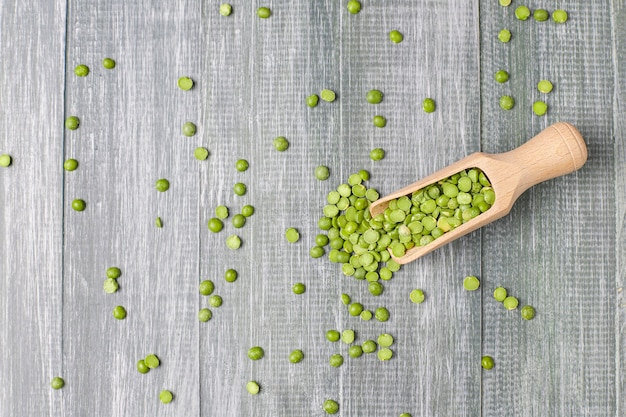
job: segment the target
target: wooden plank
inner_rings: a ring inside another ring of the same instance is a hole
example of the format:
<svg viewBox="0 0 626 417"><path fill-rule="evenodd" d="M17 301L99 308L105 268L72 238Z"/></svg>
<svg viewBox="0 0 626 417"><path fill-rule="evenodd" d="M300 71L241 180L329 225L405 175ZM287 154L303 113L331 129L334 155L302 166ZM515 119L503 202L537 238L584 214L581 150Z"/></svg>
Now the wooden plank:
<svg viewBox="0 0 626 417"><path fill-rule="evenodd" d="M480 127L478 2L466 2L463 13L458 13L458 1L421 2L399 1L390 8L388 2L375 2L366 5L363 12L357 16L342 14L341 71L342 113L340 153L356 156L356 162L344 157L341 164L343 179L363 165L372 172L372 184L384 195L415 181L479 149L480 143ZM342 397L347 400L347 415L398 415L406 411L415 416L449 415L474 416L480 413L480 362L481 294L465 292L462 287L462 277L472 274L480 275L480 235L475 233L403 268L386 287L386 292L380 301L368 295L364 285L354 281L346 285L369 302L387 305L394 317L389 323L357 325L366 338L376 338L380 332L392 333L397 338L396 358L388 363L380 363L377 359L361 361L356 371L348 373L341 385ZM428 298L423 305L413 305L407 297L413 288L423 288ZM385 94L382 104L374 106L365 101L366 92L375 87ZM388 152L383 162L368 161L369 150L381 146ZM430 96L437 102L437 112L427 115L422 109L422 99ZM384 130L374 127L371 120L376 113L385 116L388 122ZM394 44L387 37L392 28L404 34L403 43ZM382 401L368 400L376 397Z"/></svg>
<svg viewBox="0 0 626 417"><path fill-rule="evenodd" d="M615 170L616 229L616 272L615 287L616 291L615 302L616 314L615 331L616 357L615 364L616 383L615 387L616 407L615 416L626 414L626 339L626 278L626 155L626 41L626 6L623 1L612 1L611 5L613 50L614 54L614 80L615 92L613 100L613 119L615 155L614 154Z"/></svg>
<svg viewBox="0 0 626 417"><path fill-rule="evenodd" d="M614 176L612 97L613 76L607 69L607 57L611 56L611 23L609 14L597 12L609 9L609 2L568 2L562 6L569 12L570 20L562 26L553 22L519 21L514 17L515 6L504 8L492 1L481 1L482 137L484 152L499 152L516 147L553 122L564 120L577 126L588 143L589 161L580 171L536 186L521 197L508 217L484 229L482 262L484 290L483 335L484 353L495 357L496 367L483 375L483 414L524 416L565 415L616 416L615 322L614 295L615 235L614 228L615 202L612 196ZM491 297L491 291L500 284L519 298L521 305L530 304L537 309L537 317L528 323L522 320L518 311L508 312ZM531 113L532 102L543 98L550 106L547 116L540 118ZM516 107L507 113L499 108L498 99L505 93L516 98ZM548 95L539 94L535 86L540 79L550 79L556 88ZM512 74L509 83L498 85L493 79L494 72L504 68ZM502 44L495 37L504 26L513 32L510 44ZM542 7L540 3L530 2L529 8Z"/></svg>
<svg viewBox="0 0 626 417"><path fill-rule="evenodd" d="M219 235L201 231L201 278L212 279L226 302L200 330L202 414L219 411L222 415L318 415L325 398L337 398L344 414L382 415L384 409L421 415L478 415L480 404L480 295L463 293L460 280L467 274L480 272L480 246L459 242L400 271L380 299L370 296L365 284L343 276L337 265L308 257L327 192L361 168L372 171L371 185L386 193L479 148L478 5L470 5L468 14L456 15L456 1L439 1L429 8L406 1L391 9L382 2L369 2L358 16L348 15L343 5L326 1L272 8L274 15L266 21L255 18L253 5L239 6L229 18L219 16L214 5L205 9L206 69L206 106L204 122L212 156L202 176L201 223L207 222L217 204L225 204L236 214L245 203L255 204L257 211L242 231L235 231L229 223ZM355 360L348 359L347 346L325 342L324 332L330 329L356 329L358 344L386 331L397 337L396 359L385 364L370 356ZM348 316L338 298L345 291L372 309L385 304L393 314L388 323L364 322ZM337 101L309 109L303 101L325 87L337 91ZM374 108L365 102L365 92L378 87L386 94L384 103ZM423 286L430 301L419 308L408 301L409 291ZM421 99L432 94L443 111L430 115L421 112ZM227 235L240 232L244 244L237 252L228 251L223 243ZM256 363L246 359L246 349L257 344L266 348L266 358ZM276 152L270 143L278 135L285 135L292 144L284 154ZM298 227L303 239L290 246L282 236L287 227ZM316 165L330 166L330 180L321 183L312 176ZM388 31L395 26L406 34L404 44L394 45L387 38ZM387 149L388 158L376 164L369 159L369 150L379 146ZM332 353L342 353L347 361L340 370L330 368L327 361ZM390 120L386 129L375 129L370 120L377 110ZM243 386L252 379L262 384L262 395L250 397ZM305 352L305 361L297 365L288 364L289 351L298 348ZM238 180L250 186L246 197L232 196L231 187ZM233 164L239 156L250 160L250 171L237 174ZM222 273L232 266L240 272L239 281L225 284ZM291 284L304 281L309 289L302 297L291 294ZM454 17L442 33L431 34L444 16ZM207 306L205 297L199 297L199 308Z"/></svg>
<svg viewBox="0 0 626 417"><path fill-rule="evenodd" d="M63 126L63 75L65 24L65 1L46 1L27 5L20 2L1 2L0 10L0 102L0 154L11 154L14 163L8 168L0 168L0 344L0 353L4 359L0 363L0 414L6 416L29 415L48 416L59 415L63 400L63 391L53 391L49 385L53 376L66 374L61 360L62 326L62 239L63 175L62 164L64 135Z"/></svg>
<svg viewBox="0 0 626 417"><path fill-rule="evenodd" d="M93 1L73 1L69 3L66 113L75 113L82 119L81 127L67 137L66 156L76 158L80 163L79 169L66 175L65 207L64 356L68 384L65 390L64 415L156 415L164 412L158 396L161 390L170 389L176 400L166 408L169 415L198 415L198 343L195 299L198 270L198 187L193 150L203 134L199 108L200 98L197 91L184 92L177 87L177 79L185 74L199 80L200 18L199 3L194 1L161 2ZM109 266L121 267L120 290L114 294L104 294L102 287ZM135 363L151 352L161 357L162 365L144 376L136 371ZM187 119L198 123L198 135L192 139L181 135L181 126ZM80 214L71 210L68 203L75 198L84 198L88 208ZM85 79L73 76L73 68L80 63L90 65L91 72ZM114 320L111 313L115 305L126 306L129 316L123 321ZM169 178L170 190L164 193L156 192L154 185L158 178ZM114 70L104 69L100 63L107 55L118 62ZM163 229L157 229L153 223L158 215L163 219Z"/></svg>

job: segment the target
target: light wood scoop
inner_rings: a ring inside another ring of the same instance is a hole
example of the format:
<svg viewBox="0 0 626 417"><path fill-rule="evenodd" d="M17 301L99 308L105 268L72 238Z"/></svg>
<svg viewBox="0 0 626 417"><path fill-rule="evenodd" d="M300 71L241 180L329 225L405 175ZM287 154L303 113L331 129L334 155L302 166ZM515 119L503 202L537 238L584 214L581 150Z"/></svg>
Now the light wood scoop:
<svg viewBox="0 0 626 417"><path fill-rule="evenodd" d="M559 122L550 126L521 146L508 152L497 154L491 154L480 152L474 153L428 176L374 202L369 206L372 217L379 215L388 207L389 201L410 194L426 186L451 176L463 170L476 167L482 170L492 185L496 198L491 208L469 221L444 234L425 246L418 246L406 251L405 255L399 258L392 255L393 260L401 264L408 263L452 241L508 214L517 198L530 187L544 181L570 173L582 167L587 159L587 150L585 142L578 130L571 123Z"/></svg>

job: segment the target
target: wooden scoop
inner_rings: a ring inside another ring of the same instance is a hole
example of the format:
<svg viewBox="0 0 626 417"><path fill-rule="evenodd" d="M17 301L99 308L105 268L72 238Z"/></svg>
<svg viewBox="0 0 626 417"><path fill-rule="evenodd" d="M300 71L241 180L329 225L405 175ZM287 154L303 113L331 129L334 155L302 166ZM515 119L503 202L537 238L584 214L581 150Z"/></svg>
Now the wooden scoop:
<svg viewBox="0 0 626 417"><path fill-rule="evenodd" d="M392 255L393 260L401 264L408 263L452 241L508 214L517 198L530 187L544 181L570 173L582 167L587 159L587 150L584 140L578 130L567 122L559 122L550 126L521 146L508 152L497 154L491 154L480 152L474 153L428 176L376 201L369 206L372 217L382 214L391 200L410 194L433 183L451 176L463 170L476 167L482 170L492 185L496 198L491 208L469 221L444 234L427 245L415 247L406 251L405 255L399 258Z"/></svg>

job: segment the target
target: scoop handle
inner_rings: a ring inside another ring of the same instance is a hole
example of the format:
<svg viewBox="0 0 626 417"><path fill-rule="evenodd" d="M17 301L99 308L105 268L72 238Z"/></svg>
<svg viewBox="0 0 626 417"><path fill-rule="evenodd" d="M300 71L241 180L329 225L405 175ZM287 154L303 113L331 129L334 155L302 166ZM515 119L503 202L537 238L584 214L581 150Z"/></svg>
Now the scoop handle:
<svg viewBox="0 0 626 417"><path fill-rule="evenodd" d="M570 173L582 167L586 161L588 156L586 144L580 132L572 125L566 122L559 122L550 126L519 147L501 154L493 155L496 159L506 163L509 167L511 176L519 176L519 181L516 192L517 196L521 195L527 189L541 182Z"/></svg>

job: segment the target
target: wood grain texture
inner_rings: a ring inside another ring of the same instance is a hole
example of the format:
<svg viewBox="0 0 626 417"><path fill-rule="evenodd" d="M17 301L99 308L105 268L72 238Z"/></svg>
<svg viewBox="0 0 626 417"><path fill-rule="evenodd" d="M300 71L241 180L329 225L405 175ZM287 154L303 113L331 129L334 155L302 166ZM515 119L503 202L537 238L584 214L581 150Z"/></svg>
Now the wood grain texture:
<svg viewBox="0 0 626 417"><path fill-rule="evenodd" d="M362 13L351 15L335 0L233 2L233 15L222 17L218 1L179 0L163 2L108 0L31 1L27 4L0 1L0 150L14 155L14 165L0 174L0 416L323 416L322 402L329 397L339 401L342 416L529 416L555 415L620 416L624 413L625 384L624 220L626 216L624 127L625 12L623 1L557 2L571 14L567 24L515 20L514 10L490 1L427 0L363 1ZM577 173L537 185L521 196L509 216L401 268L379 298L370 294L365 283L343 275L338 265L309 256L327 193L360 168L371 171L369 185L385 195L478 150L495 153L511 150L558 119L577 125L589 147L589 162ZM358 344L386 332L395 336L394 359L383 363L373 355L350 359L347 345L324 340L327 329L355 329ZM345 292L372 310L384 304L392 314L388 323L366 322L349 316L338 298ZM490 295L498 284L538 310L535 320L525 323L516 312L506 312ZM208 323L198 323L197 313L209 300L198 294L198 283L210 278L224 301ZM205 225L219 203L229 206L231 214L221 234L210 233ZM102 289L106 268L115 265L122 269L119 293L105 294ZM337 101L308 108L304 100L326 87L336 91ZM149 353L160 355L162 366L143 376L134 364ZM235 229L229 221L247 203L257 208L243 229ZM482 291L464 292L461 279L470 273L481 276ZM543 119L531 114L531 102L544 97L551 108ZM512 94L518 102L510 113L497 107L501 94ZM80 129L64 133L63 114L81 117ZM555 90L546 97L536 90L536 82L545 77L554 82ZM368 104L364 94L375 87L385 94L381 105ZM263 361L249 361L246 351L257 344L266 348ZM197 124L199 134L188 139L179 130L187 119ZM228 235L240 234L244 245L234 252L224 245ZM510 82L498 86L492 76L501 67L512 73ZM192 91L180 91L175 82L184 75L197 81ZM420 305L410 303L408 293L422 287L428 299ZM51 391L48 381L58 373L68 382L62 391ZM330 180L316 181L313 171L318 164L330 167ZM302 240L290 245L283 235L288 226L298 228ZM77 172L62 172L61 163L71 156L81 162ZM495 38L502 26L511 28L514 40L505 45ZM279 135L291 141L287 152L276 152L271 143ZM438 111L428 115L420 108L424 97L434 97ZM110 313L116 304L127 307L128 319L117 322ZM388 152L383 161L371 162L368 151L379 146ZM483 354L493 355L497 366L489 372L480 369ZM91 66L89 77L77 78L72 71L79 62ZM161 389L171 389L176 400L164 406L157 397ZM79 214L69 208L73 198L84 198L88 209ZM210 149L208 161L197 161L192 153L198 145ZM247 381L259 381L262 393L253 397L244 390ZM293 349L303 349L305 361L292 365L287 358ZM161 194L153 188L157 178L169 178L170 190ZM336 370L327 363L331 354L342 353L345 364ZM263 21L254 14L260 4L272 8L272 17ZM246 183L249 192L240 198L231 192L236 181ZM404 33L405 41L394 45L387 37L392 28ZM238 281L228 284L222 276L229 267L239 271ZM379 113L388 119L385 129L374 128L371 118ZM233 167L239 157L250 161L250 170L240 173ZM308 291L298 297L290 289L295 282L305 282ZM105 71L100 62L107 56L117 60L117 68ZM163 219L163 229L153 226L157 215ZM530 9L549 6L529 0Z"/></svg>
<svg viewBox="0 0 626 417"><path fill-rule="evenodd" d="M80 128L67 137L66 156L80 160L79 170L66 174L65 201L83 197L88 208L79 214L65 207L64 356L67 381L64 415L198 415L198 338L195 302L198 268L198 208L197 177L193 155L194 144L202 134L198 99L177 87L177 79L183 75L197 76L197 49L200 44L200 10L197 2L178 1L165 3L114 1L69 2L66 112L80 115L82 122ZM120 290L114 294L105 294L102 287L109 266L121 267ZM144 376L136 371L135 363L150 353L158 354L163 364ZM187 138L182 135L181 126L187 119L199 124L198 137ZM158 397L162 389L172 390L176 400L165 409ZM91 73L85 78L74 77L73 68L80 63L90 65ZM125 306L129 316L123 321L114 320L112 309L117 305ZM171 188L162 194L153 186L158 178L168 178ZM114 70L104 69L100 63L108 55L118 62ZM158 215L163 219L163 229L155 228L154 221Z"/></svg>
<svg viewBox="0 0 626 417"><path fill-rule="evenodd" d="M481 5L482 115L482 149L488 152L508 150L526 140L525 133L534 134L549 124L561 120L570 122L580 130L590 150L587 165L576 173L539 184L520 197L509 216L483 229L483 264L484 302L483 351L494 357L497 366L483 378L483 414L520 416L561 415L616 415L616 383L614 326L615 236L613 225L615 201L612 195L614 177L613 120L611 113L613 73L604 70L611 54L610 15L596 10L609 10L610 3L565 2L559 5L568 10L571 19L563 26L552 22L518 21L514 16L514 7L504 8L492 1L482 1ZM519 298L521 305L532 304L538 314L533 321L524 322L517 311L509 313L489 295L500 284ZM544 98L550 107L547 116L539 118L531 113L532 102ZM515 96L517 106L511 111L502 111L497 104L502 94ZM535 86L540 79L550 79L556 87L549 95L540 94ZM498 69L507 69L511 75L509 83L498 85L492 77ZM504 26L513 32L510 44L498 43L496 35ZM545 5L538 2L527 2L531 9Z"/></svg>
<svg viewBox="0 0 626 417"><path fill-rule="evenodd" d="M616 382L615 389L617 401L615 415L620 416L626 414L626 266L626 105L626 5L624 1L615 0L611 2L613 53L614 51L613 62L615 66L614 79L613 113L615 173L616 229L615 300L615 333L616 355L615 360Z"/></svg>
<svg viewBox="0 0 626 417"><path fill-rule="evenodd" d="M22 2L5 1L0 4L0 153L12 155L13 163L9 168L0 168L0 353L3 358L0 362L0 416L34 415L55 417L63 408L63 392L51 390L49 383L54 376L65 374L62 359L62 333L63 273L62 269L63 219L63 79L65 28L65 1L38 2L29 5ZM24 30L24 22L29 22L29 30Z"/></svg>

